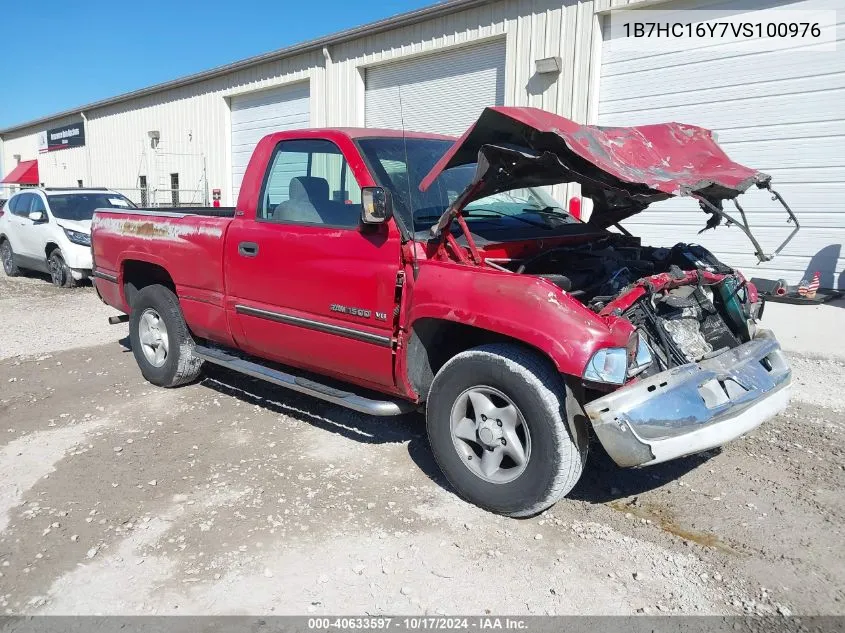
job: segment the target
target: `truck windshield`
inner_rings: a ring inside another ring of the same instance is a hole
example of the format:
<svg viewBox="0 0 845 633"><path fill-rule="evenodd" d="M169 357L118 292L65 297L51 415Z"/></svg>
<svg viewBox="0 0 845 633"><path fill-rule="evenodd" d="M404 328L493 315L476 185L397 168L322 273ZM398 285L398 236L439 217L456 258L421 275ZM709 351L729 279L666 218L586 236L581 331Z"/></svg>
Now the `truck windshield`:
<svg viewBox="0 0 845 633"><path fill-rule="evenodd" d="M463 165L444 171L424 193L419 190L419 184L435 164L452 145L450 140L410 138L365 138L358 141L359 146L380 185L392 193L395 212L412 232L428 230L439 218L443 212L471 182L476 168L475 164ZM498 228L525 227L530 224L547 229L576 222L548 193L538 188L520 188L496 194L473 201L463 210L468 224L494 224Z"/></svg>
<svg viewBox="0 0 845 633"><path fill-rule="evenodd" d="M136 206L128 199L118 193L105 192L101 193L75 193L53 194L47 196L51 212L55 218L76 221L92 220L94 211L98 208L132 208Z"/></svg>

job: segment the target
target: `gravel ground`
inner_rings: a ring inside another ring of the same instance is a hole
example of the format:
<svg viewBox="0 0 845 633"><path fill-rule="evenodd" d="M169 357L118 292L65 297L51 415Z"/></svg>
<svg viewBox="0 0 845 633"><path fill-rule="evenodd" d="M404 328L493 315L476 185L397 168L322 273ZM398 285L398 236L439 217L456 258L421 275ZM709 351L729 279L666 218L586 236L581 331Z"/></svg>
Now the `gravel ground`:
<svg viewBox="0 0 845 633"><path fill-rule="evenodd" d="M488 514L457 499L438 472L426 444L421 416L376 420L216 369L200 383L170 391L145 384L125 343L126 327L105 324L110 312L89 288L62 292L37 277L0 281L0 607L8 613L110 614L357 614L366 613L557 614L845 614L845 552L843 548L845 457L842 446L845 418L838 391L845 382L845 362L794 356L796 395L787 413L723 449L638 471L619 470L595 443L585 475L570 497L539 517L517 521Z"/></svg>
<svg viewBox="0 0 845 633"><path fill-rule="evenodd" d="M127 334L126 325L109 326L107 318L119 313L99 300L88 282L78 288L61 290L52 286L48 276L33 274L12 278L7 277L0 272L0 319L2 323L2 334L0 338L0 359L25 354L36 355L58 350L89 346L116 339L115 334L120 331L118 338Z"/></svg>

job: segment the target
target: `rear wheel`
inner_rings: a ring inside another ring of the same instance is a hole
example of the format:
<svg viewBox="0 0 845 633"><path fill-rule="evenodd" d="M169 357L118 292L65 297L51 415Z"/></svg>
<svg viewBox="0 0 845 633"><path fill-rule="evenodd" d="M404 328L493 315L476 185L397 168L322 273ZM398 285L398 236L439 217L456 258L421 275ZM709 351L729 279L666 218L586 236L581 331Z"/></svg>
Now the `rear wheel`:
<svg viewBox="0 0 845 633"><path fill-rule="evenodd" d="M195 342L184 320L177 296L169 289L160 285L152 285L143 288L133 297L129 326L132 351L145 379L158 386L175 387L195 380L201 372L203 361L194 354Z"/></svg>
<svg viewBox="0 0 845 633"><path fill-rule="evenodd" d="M50 254L48 258L48 267L52 282L56 287L72 288L76 286L76 282L73 277L71 269L67 265L59 249L54 249Z"/></svg>
<svg viewBox="0 0 845 633"><path fill-rule="evenodd" d="M7 239L3 239L0 243L0 259L2 262L5 274L11 278L20 274L20 270L15 262L13 249Z"/></svg>
<svg viewBox="0 0 845 633"><path fill-rule="evenodd" d="M580 409L551 362L538 354L509 343L477 347L455 356L439 371L432 384L427 405L427 425L429 438L436 461L456 491L468 501L494 512L515 517L530 516L546 509L568 493L580 478L587 457L587 433Z"/></svg>

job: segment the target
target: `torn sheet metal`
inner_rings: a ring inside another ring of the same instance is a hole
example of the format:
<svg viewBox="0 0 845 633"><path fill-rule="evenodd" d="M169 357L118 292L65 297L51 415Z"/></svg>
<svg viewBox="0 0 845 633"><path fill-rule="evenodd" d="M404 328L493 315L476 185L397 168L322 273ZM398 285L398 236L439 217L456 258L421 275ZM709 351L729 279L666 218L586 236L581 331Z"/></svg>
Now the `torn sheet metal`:
<svg viewBox="0 0 845 633"><path fill-rule="evenodd" d="M608 228L642 211L652 203L675 196L691 196L698 200L700 208L711 216L703 230L716 227L724 221L739 228L751 240L758 262L768 261L783 250L800 228L797 218L780 194L770 188L771 176L733 162L718 145L709 130L679 122L633 127L608 127L586 126L536 108L493 107L485 109L477 121L435 165L419 186L424 192L446 169L476 162L476 173L471 183L444 212L432 229L432 238L441 235L466 205L473 201L502 191L570 182L580 183L583 195L593 200L593 210L587 224L600 229ZM753 186L767 189L786 211L791 232L771 254L767 254L752 232L747 216L735 198ZM738 218L726 212L721 203L731 199L740 214Z"/></svg>
<svg viewBox="0 0 845 633"><path fill-rule="evenodd" d="M627 185L640 185L657 192L676 196L717 190L726 195L714 196L721 199L734 197L755 184L768 182L770 176L733 162L716 143L708 129L679 123L670 123L631 127L602 127L581 125L563 117L536 108L490 107L485 109L479 119L440 160L422 182L421 189L426 189L441 171L458 165L476 162L478 153L483 145L495 145L530 149L536 152L552 152L576 169L585 162L604 173L596 175L625 189Z"/></svg>
<svg viewBox="0 0 845 633"><path fill-rule="evenodd" d="M536 108L492 107L484 110L479 119L436 164L422 182L420 188L426 190L443 170L463 164L480 163L475 183L486 181L460 200L465 205L475 199L506 189L569 182L579 182L585 195L594 200L594 224L608 226L640 211L651 203L674 196L695 196L711 200L732 199L752 186L767 187L771 176L733 162L716 143L710 131L696 126L674 123L621 128L586 126ZM481 156L486 157L486 169L482 169Z"/></svg>

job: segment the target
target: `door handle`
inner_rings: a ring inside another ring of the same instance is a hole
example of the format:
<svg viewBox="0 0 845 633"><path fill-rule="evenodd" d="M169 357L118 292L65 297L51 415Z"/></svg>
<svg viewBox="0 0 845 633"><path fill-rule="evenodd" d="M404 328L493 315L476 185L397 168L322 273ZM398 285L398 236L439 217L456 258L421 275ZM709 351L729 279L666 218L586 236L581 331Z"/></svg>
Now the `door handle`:
<svg viewBox="0 0 845 633"><path fill-rule="evenodd" d="M238 246L238 251L239 255L246 257L256 257L258 253L259 248L257 244L252 242L241 242Z"/></svg>

